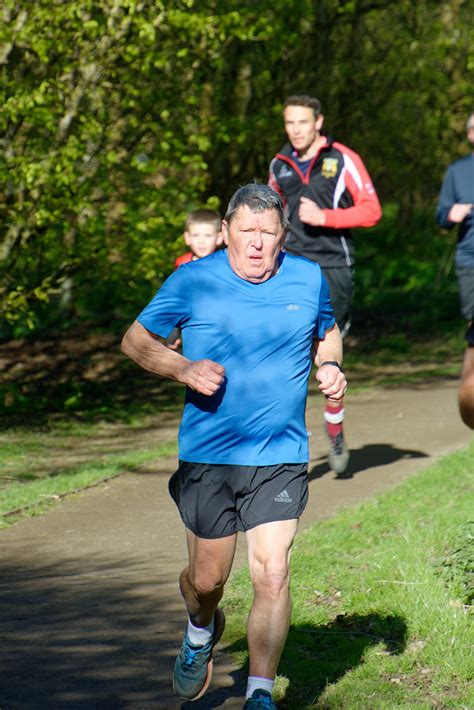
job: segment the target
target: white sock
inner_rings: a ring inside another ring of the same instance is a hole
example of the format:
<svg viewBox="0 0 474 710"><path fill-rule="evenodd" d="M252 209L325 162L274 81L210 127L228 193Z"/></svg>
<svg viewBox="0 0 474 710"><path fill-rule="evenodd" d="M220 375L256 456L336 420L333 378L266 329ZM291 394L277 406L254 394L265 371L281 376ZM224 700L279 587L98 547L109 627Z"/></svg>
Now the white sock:
<svg viewBox="0 0 474 710"><path fill-rule="evenodd" d="M255 690L258 689L266 690L271 694L274 686L275 680L256 676L249 676L248 681L246 695L246 700L250 698Z"/></svg>
<svg viewBox="0 0 474 710"><path fill-rule="evenodd" d="M343 407L341 410L335 413L330 410L326 410L324 413L324 418L327 423L334 424L343 423L345 411Z"/></svg>
<svg viewBox="0 0 474 710"><path fill-rule="evenodd" d="M214 632L214 617L211 622L208 626L202 627L197 627L193 625L190 619L188 621L187 633L190 643L195 646L202 646L210 641Z"/></svg>

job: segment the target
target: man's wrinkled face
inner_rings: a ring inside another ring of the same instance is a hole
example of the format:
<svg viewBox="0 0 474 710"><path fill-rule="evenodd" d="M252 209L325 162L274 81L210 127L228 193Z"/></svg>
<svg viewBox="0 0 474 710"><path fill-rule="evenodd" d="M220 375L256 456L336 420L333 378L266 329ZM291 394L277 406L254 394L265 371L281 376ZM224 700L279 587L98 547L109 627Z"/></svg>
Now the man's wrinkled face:
<svg viewBox="0 0 474 710"><path fill-rule="evenodd" d="M290 142L297 152L301 155L307 152L318 138L324 121L322 114L315 118L312 108L301 106L287 106L283 113L285 130Z"/></svg>
<svg viewBox="0 0 474 710"><path fill-rule="evenodd" d="M278 258L285 239L285 232L281 224L277 210L266 210L262 212L252 212L248 206L242 205L228 223L224 220L223 225L224 241L228 248L229 263L234 272L241 278L253 283L260 283L269 279L278 269Z"/></svg>

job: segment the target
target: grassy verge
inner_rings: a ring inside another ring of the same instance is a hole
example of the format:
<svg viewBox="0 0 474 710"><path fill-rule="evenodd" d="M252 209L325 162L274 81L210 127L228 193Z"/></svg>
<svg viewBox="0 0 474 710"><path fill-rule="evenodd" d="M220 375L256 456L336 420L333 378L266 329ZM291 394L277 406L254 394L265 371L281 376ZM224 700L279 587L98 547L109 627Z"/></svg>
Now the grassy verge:
<svg viewBox="0 0 474 710"><path fill-rule="evenodd" d="M388 493L357 508L349 509L303 533L297 540L292 559L292 585L293 605L292 624L280 666L276 693L283 709L298 710L313 708L356 710L403 708L474 708L473 666L469 651L474 640L468 616L473 597L472 534L468 521L472 515L474 444L469 450L452 455ZM234 576L226 595L225 607L229 611L226 640L242 665L246 665L246 643L242 634L251 598L251 589L247 572L243 570Z"/></svg>
<svg viewBox="0 0 474 710"><path fill-rule="evenodd" d="M0 478L0 528L15 523L20 515L32 515L39 514L67 494L82 490L126 472L137 470L141 465L177 454L177 442L165 442L127 453L123 450L117 453L99 454L93 442L89 443L91 460L74 464L68 463L67 455L63 454L64 463L47 464L44 458L54 445L58 446L57 431L52 434L24 434L10 437L10 441L0 443L0 465L3 471ZM91 434L90 427L81 427L81 435L87 437L86 432ZM21 449L17 446L21 442Z"/></svg>

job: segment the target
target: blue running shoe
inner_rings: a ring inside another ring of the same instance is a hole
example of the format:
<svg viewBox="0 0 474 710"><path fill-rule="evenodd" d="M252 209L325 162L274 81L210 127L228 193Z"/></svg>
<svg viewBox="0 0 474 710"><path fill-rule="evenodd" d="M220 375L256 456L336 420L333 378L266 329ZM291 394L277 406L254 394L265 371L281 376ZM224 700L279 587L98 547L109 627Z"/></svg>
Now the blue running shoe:
<svg viewBox="0 0 474 710"><path fill-rule="evenodd" d="M265 690L261 689L256 689L253 693L251 697L246 701L243 707L243 710L277 710L277 706L272 697L271 693Z"/></svg>
<svg viewBox="0 0 474 710"><path fill-rule="evenodd" d="M190 643L186 631L180 653L176 659L173 678L173 686L175 694L179 697L189 700L195 700L199 698L206 692L211 680L213 663L212 658L213 648L221 638L225 625L225 616L223 611L218 608L215 614L215 627L212 639L203 646L194 646Z"/></svg>

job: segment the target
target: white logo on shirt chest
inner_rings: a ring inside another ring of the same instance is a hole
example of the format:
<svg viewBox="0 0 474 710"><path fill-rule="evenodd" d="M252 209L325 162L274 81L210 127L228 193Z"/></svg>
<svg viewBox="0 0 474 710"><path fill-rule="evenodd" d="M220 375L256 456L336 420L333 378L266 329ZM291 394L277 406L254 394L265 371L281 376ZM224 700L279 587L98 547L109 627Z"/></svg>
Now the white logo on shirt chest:
<svg viewBox="0 0 474 710"><path fill-rule="evenodd" d="M300 310L300 306L297 304L288 304L286 308L287 308L288 311L296 311Z"/></svg>
<svg viewBox="0 0 474 710"><path fill-rule="evenodd" d="M292 169L285 165L280 169L278 177L281 179L281 178L285 178L292 177L293 175L293 171Z"/></svg>

